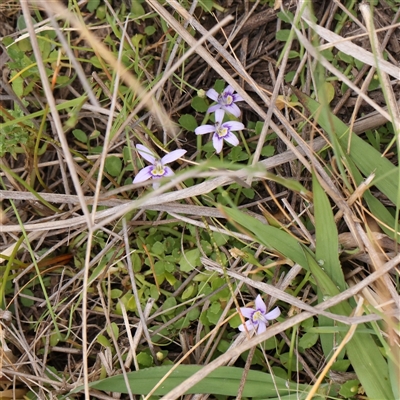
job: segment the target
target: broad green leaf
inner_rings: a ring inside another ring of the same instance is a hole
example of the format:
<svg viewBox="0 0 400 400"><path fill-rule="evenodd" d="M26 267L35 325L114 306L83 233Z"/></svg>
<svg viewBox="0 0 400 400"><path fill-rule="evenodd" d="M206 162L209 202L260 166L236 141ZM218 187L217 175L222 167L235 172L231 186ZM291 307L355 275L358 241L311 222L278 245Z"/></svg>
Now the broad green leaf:
<svg viewBox="0 0 400 400"><path fill-rule="evenodd" d="M322 188L315 174L313 176L314 213L316 236L316 248L315 253L317 261L323 268L326 273L341 291L343 291L347 288L339 259L338 247L339 249L338 233L331 208L329 200L325 192Z"/></svg>
<svg viewBox="0 0 400 400"><path fill-rule="evenodd" d="M299 346L304 349L306 349L310 348L315 345L319 337L320 336L316 333L306 333L300 338L299 342Z"/></svg>
<svg viewBox="0 0 400 400"><path fill-rule="evenodd" d="M275 382L278 393L275 388L273 380L269 374L253 370L249 370L244 387L243 396L248 397L257 397L265 399L279 395L284 395L295 394L300 397L293 397L293 399L304 399L307 386L300 384L288 384L285 380L278 377L274 377ZM243 372L243 369L235 367L219 367L200 382L187 391L186 394L201 393L208 393L217 395L236 396L238 391ZM162 366L131 372L127 374L133 394L138 394L147 395L154 387L171 369L171 366ZM197 372L202 369L202 366L192 365L179 365L154 393L156 395L164 395ZM117 375L90 384L90 387L100 390L123 393L127 393L127 390L123 375Z"/></svg>
<svg viewBox="0 0 400 400"><path fill-rule="evenodd" d="M193 115L189 114L183 114L179 119L179 124L185 129L191 132L194 132L198 125L196 120Z"/></svg>
<svg viewBox="0 0 400 400"><path fill-rule="evenodd" d="M366 330L365 324L359 324L354 334L345 347L347 355L359 379L369 398L378 400L382 399L389 400L394 400L395 398L392 391L389 376L389 370L388 365L379 348L371 335L358 332L360 330ZM339 290L317 263L310 252L306 250L305 255L309 264L309 268L316 280L318 286L326 298L339 294ZM329 309L335 314L350 315L352 309L348 302L343 302ZM346 332L339 331L339 340L345 338ZM341 323L335 323L339 326L345 326Z"/></svg>
<svg viewBox="0 0 400 400"><path fill-rule="evenodd" d="M88 139L86 133L80 129L73 129L72 132L75 138L81 142L83 143L87 143Z"/></svg>
<svg viewBox="0 0 400 400"><path fill-rule="evenodd" d="M94 12L100 4L100 0L90 0L87 4L86 6L89 12Z"/></svg>
<svg viewBox="0 0 400 400"><path fill-rule="evenodd" d="M341 395L345 398L351 398L357 395L358 394L359 382L358 380L349 380L342 385L340 390L339 393Z"/></svg>
<svg viewBox="0 0 400 400"><path fill-rule="evenodd" d="M221 206L222 211L235 222L247 229L258 241L269 249L275 250L296 263L307 269L308 264L306 260L300 243L296 239L280 229L264 224L256 219L240 211Z"/></svg>
<svg viewBox="0 0 400 400"><path fill-rule="evenodd" d="M207 102L204 98L197 96L195 96L192 100L191 104L192 108L198 112L199 112L203 113L207 111L208 107L208 103Z"/></svg>
<svg viewBox="0 0 400 400"><path fill-rule="evenodd" d="M148 37L149 36L150 36L154 34L157 30L155 26L153 25L149 25L145 27L144 31Z"/></svg>
<svg viewBox="0 0 400 400"><path fill-rule="evenodd" d="M351 133L350 152L351 153L347 154L349 135L348 127L334 115L330 111L328 107L323 107L318 103L301 92L293 89L301 102L314 116L320 126L327 131L333 143L338 142L341 148L335 150L336 155L336 159L346 158L347 167L351 172L352 176L358 185L362 182L363 178L360 172L366 177L374 173L375 177L373 184L389 198L394 204L398 203L397 199L399 187L399 176L398 167L394 165L380 154L377 150L353 133ZM364 196L373 215L385 224L395 230L396 226L396 221L384 205L377 200L369 191L365 191ZM380 224L381 228L391 237L395 237L393 231ZM399 236L395 240L400 241Z"/></svg>
<svg viewBox="0 0 400 400"><path fill-rule="evenodd" d="M198 248L186 251L185 251L181 258L179 265L182 272L189 272L193 270L195 268L200 266L201 265L200 258L200 250Z"/></svg>
<svg viewBox="0 0 400 400"><path fill-rule="evenodd" d="M292 31L285 29L280 29L276 34L276 39L279 41L287 41L290 35L290 32Z"/></svg>
<svg viewBox="0 0 400 400"><path fill-rule="evenodd" d="M105 165L105 169L107 173L114 177L116 177L121 173L122 167L122 161L119 157L115 156L110 156L106 158Z"/></svg>
<svg viewBox="0 0 400 400"><path fill-rule="evenodd" d="M369 144L355 134L351 132L350 153L348 154L366 178L374 172L376 177L372 183L381 191L395 204L397 204L397 196L399 184L399 173L398 168L394 165ZM295 92L301 102L314 116L320 126L332 136L336 136L342 147L344 153L346 153L350 134L348 126L339 119L325 107L321 107L319 103L297 90Z"/></svg>
<svg viewBox="0 0 400 400"><path fill-rule="evenodd" d="M137 356L137 360L140 365L146 367L150 367L152 364L153 366L153 357L149 354L146 352L140 352Z"/></svg>

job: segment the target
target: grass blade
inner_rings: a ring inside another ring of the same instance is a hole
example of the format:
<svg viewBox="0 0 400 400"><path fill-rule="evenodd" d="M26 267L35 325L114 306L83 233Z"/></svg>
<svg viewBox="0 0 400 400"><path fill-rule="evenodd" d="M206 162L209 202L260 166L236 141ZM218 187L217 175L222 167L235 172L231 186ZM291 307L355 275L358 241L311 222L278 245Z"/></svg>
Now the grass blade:
<svg viewBox="0 0 400 400"><path fill-rule="evenodd" d="M308 386L292 384L288 386L286 380L278 377L274 377L276 388L273 380L270 374L264 373L259 371L249 370L247 376L246 383L244 387L243 395L247 397L260 397L264 398L277 397L277 395L288 395L295 392L297 396L300 389L303 393ZM243 372L243 369L235 367L219 367L200 382L187 391L186 394L201 393L206 393L220 395L236 396L238 391ZM131 372L127 374L133 394L139 394L144 395L148 394L159 381L163 379L173 366L160 366ZM180 365L175 369L155 392L154 395L164 395L177 386L186 379L191 377L195 373L199 371L203 367L196 365ZM122 373L90 384L90 387L100 390L122 393L127 393L127 389ZM293 397L294 398L306 398L304 397ZM80 387L73 392L80 390Z"/></svg>

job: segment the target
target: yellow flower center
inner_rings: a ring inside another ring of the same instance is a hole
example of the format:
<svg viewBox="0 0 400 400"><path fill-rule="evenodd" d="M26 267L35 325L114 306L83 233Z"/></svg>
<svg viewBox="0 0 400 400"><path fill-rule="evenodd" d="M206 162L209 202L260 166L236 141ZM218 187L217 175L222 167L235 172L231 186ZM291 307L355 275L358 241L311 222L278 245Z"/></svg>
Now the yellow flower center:
<svg viewBox="0 0 400 400"><path fill-rule="evenodd" d="M225 101L226 105L231 105L233 101L233 96L229 95L227 95Z"/></svg>
<svg viewBox="0 0 400 400"><path fill-rule="evenodd" d="M221 138L221 137L225 137L227 135L228 131L229 130L225 127L219 127L216 131L217 135Z"/></svg>
<svg viewBox="0 0 400 400"><path fill-rule="evenodd" d="M254 322L257 321L263 321L264 319L264 317L261 311L257 310L252 316L252 318Z"/></svg>
<svg viewBox="0 0 400 400"><path fill-rule="evenodd" d="M159 160L155 162L154 167L151 171L151 174L156 177L160 176L164 176L165 172L165 169L161 162Z"/></svg>

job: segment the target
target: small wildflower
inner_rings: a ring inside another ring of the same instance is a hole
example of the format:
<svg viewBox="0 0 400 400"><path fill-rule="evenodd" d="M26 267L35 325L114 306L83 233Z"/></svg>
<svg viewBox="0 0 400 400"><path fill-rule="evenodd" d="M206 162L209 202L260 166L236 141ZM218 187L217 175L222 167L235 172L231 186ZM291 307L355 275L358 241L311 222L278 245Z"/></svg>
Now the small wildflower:
<svg viewBox="0 0 400 400"><path fill-rule="evenodd" d="M234 89L229 85L224 90L220 95L215 89L209 89L205 94L210 98L218 103L209 107L207 111L209 113L215 112L216 110L221 109L235 116L235 117L239 117L241 113L239 107L234 103L239 101L243 101L243 98L239 95L234 93Z"/></svg>
<svg viewBox="0 0 400 400"><path fill-rule="evenodd" d="M146 167L139 171L135 178L134 177L133 183L138 183L143 182L151 178L154 179L159 179L168 176L172 176L174 174L171 168L164 165L174 161L178 159L183 156L186 152L186 150L176 150L169 153L160 159L155 156L148 148L140 144L135 146L139 153L144 159L152 164L152 165ZM160 186L158 182L153 183L153 188L156 188Z"/></svg>
<svg viewBox="0 0 400 400"><path fill-rule="evenodd" d="M243 316L248 319L245 324L250 333L253 329L257 330L257 334L260 334L266 331L266 329L269 320L277 319L281 313L279 307L276 307L271 311L267 313L266 305L262 299L260 295L258 295L255 301L255 309L245 307L240 309ZM245 331L244 324L242 324L237 328L241 331Z"/></svg>
<svg viewBox="0 0 400 400"><path fill-rule="evenodd" d="M215 125L202 125L195 129L195 134L200 135L210 133L214 133L213 138L213 145L215 149L217 154L221 152L223 145L224 140L234 146L238 146L239 142L238 138L231 132L244 129L244 125L242 123L235 121L230 121L223 123L222 122L224 115L224 110L218 109L215 113Z"/></svg>

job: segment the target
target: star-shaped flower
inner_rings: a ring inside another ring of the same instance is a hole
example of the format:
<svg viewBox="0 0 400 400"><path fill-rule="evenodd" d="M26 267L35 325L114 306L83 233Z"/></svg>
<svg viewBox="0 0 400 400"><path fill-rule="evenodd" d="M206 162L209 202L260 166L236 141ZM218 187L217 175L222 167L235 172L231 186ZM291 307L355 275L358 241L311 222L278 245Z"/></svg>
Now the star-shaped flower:
<svg viewBox="0 0 400 400"><path fill-rule="evenodd" d="M210 89L205 93L208 97L217 102L217 104L209 107L207 111L209 113L215 112L216 110L221 109L235 116L236 117L240 117L241 112L238 106L234 103L239 101L243 101L243 98L239 95L234 93L234 89L229 85L224 90L220 95L215 89Z"/></svg>
<svg viewBox="0 0 400 400"><path fill-rule="evenodd" d="M255 301L255 309L245 307L240 309L243 316L248 319L245 324L247 328L247 331L257 330L257 334L260 334L266 331L266 329L269 320L277 319L281 313L279 307L276 307L271 311L267 313L266 305L262 299L260 295L258 295ZM241 331L245 331L244 324L242 324L237 328Z"/></svg>
<svg viewBox="0 0 400 400"><path fill-rule="evenodd" d="M143 182L151 178L154 179L159 179L168 176L172 176L174 174L171 168L164 165L174 161L178 159L183 156L186 152L186 150L175 150L167 154L160 159L155 156L153 152L143 145L137 143L136 148L140 155L146 160L152 164L152 165L145 167L141 170L137 174L132 183L138 183ZM157 182L153 182L153 188L157 188L161 185Z"/></svg>
<svg viewBox="0 0 400 400"><path fill-rule="evenodd" d="M215 111L215 125L204 125L200 126L195 129L195 134L200 135L210 133L214 133L213 138L213 145L215 149L217 154L221 152L223 145L224 140L233 145L233 146L237 146L239 142L238 138L231 132L244 129L244 125L242 123L235 121L230 121L223 123L224 112L221 108Z"/></svg>

